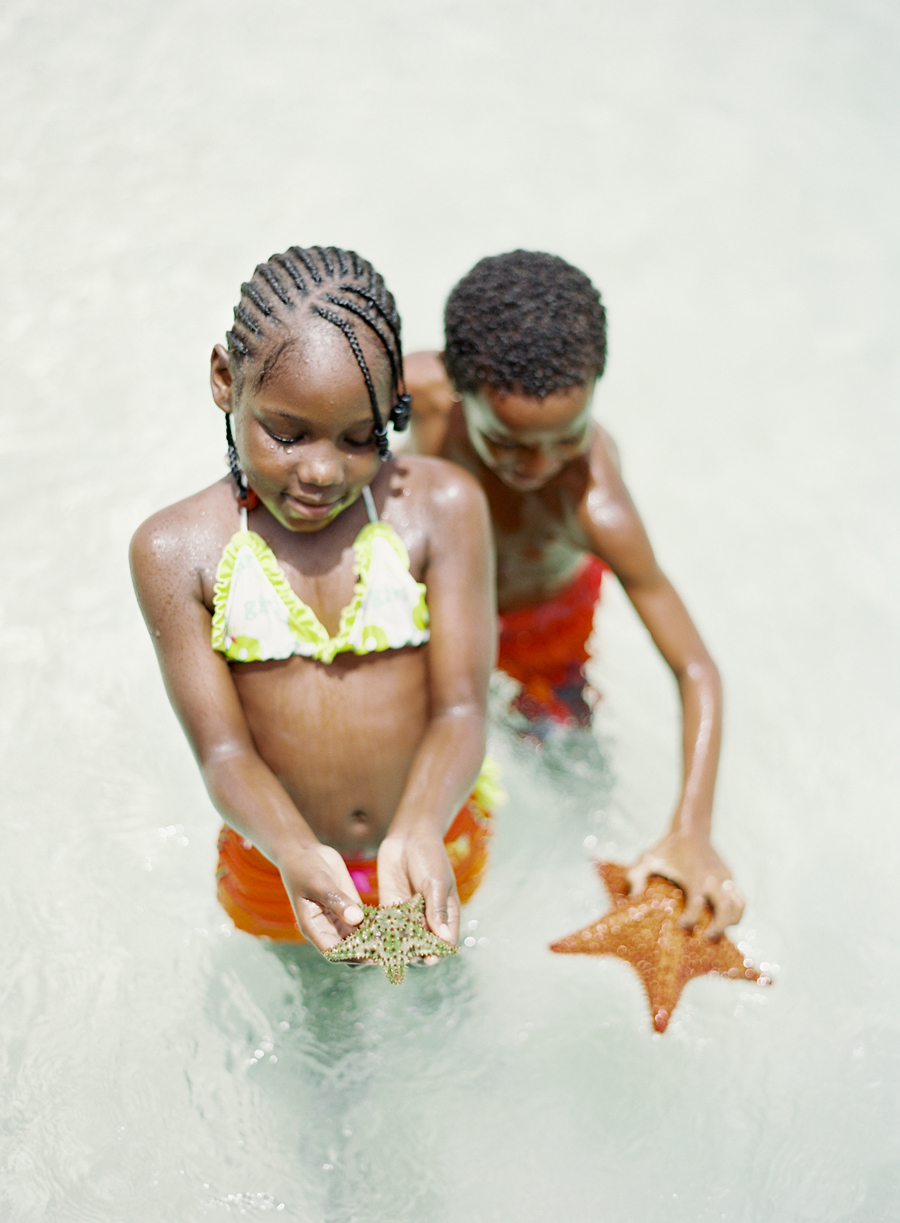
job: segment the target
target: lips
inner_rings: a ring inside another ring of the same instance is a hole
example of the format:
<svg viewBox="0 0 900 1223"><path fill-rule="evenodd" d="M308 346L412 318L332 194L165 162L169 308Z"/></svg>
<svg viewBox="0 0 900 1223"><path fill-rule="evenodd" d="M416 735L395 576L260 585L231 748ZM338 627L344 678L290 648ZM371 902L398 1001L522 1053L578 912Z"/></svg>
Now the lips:
<svg viewBox="0 0 900 1223"><path fill-rule="evenodd" d="M289 494L285 494L285 501L290 509L299 516L307 518L325 518L335 511L341 501L341 496L327 501L300 498Z"/></svg>

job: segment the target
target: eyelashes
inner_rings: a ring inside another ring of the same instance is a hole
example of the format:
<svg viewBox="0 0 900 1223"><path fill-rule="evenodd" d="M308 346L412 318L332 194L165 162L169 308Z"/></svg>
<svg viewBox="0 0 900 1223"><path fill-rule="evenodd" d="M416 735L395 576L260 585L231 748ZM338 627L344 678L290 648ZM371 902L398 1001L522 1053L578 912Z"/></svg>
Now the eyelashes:
<svg viewBox="0 0 900 1223"><path fill-rule="evenodd" d="M292 447L302 442L306 439L307 435L303 434L291 438L280 436L272 430L267 427L266 431L273 440L280 445L286 448ZM370 433L365 439L345 438L345 444L355 448L362 449L372 446L375 442L374 434Z"/></svg>

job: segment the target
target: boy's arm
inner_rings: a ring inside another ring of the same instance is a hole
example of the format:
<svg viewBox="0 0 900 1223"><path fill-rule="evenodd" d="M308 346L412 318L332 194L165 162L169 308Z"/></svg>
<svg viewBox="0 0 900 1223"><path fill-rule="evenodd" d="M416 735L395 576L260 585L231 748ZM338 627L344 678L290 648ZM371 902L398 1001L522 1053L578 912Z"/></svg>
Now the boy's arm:
<svg viewBox="0 0 900 1223"><path fill-rule="evenodd" d="M422 351L404 355L404 377L407 391L412 396L412 412L410 420L410 451L422 455L440 456L442 449L452 408L456 398L446 373L440 353L433 351Z"/></svg>
<svg viewBox="0 0 900 1223"><path fill-rule="evenodd" d="M455 942L459 932L459 905L454 878L443 841L444 833L472 790L484 758L487 689L495 654L496 629L494 571L487 506L477 482L462 470L443 463L434 463L429 493L430 509L428 558L425 575L431 634L428 649L431 718L411 768L400 804L378 854L379 892L383 903L395 903L421 891L425 899L427 924L440 937Z"/></svg>
<svg viewBox="0 0 900 1223"><path fill-rule="evenodd" d="M200 578L185 560L184 538L172 511L165 511L138 529L131 544L131 567L138 600L157 653L167 693L194 752L210 797L223 818L257 847L280 871L304 936L322 951L336 944L362 920L359 895L338 852L320 843L276 777L257 753L226 660L210 647L211 616L203 601Z"/></svg>
<svg viewBox="0 0 900 1223"><path fill-rule="evenodd" d="M744 905L727 868L710 844L713 797L721 739L722 695L718 671L677 592L660 569L642 523L602 436L594 445L590 459L592 477L580 509L580 521L593 551L611 566L677 681L682 709L683 788L668 833L633 866L629 874L633 892L643 891L649 874L664 875L685 891L684 925L693 927L708 900L715 913L706 935L713 938L741 917Z"/></svg>

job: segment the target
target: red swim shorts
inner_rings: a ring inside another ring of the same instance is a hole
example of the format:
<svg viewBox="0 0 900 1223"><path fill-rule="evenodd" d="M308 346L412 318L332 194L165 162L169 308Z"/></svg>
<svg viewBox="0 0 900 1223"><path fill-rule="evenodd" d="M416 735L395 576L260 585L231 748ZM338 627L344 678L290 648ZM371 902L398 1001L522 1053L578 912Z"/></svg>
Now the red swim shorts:
<svg viewBox="0 0 900 1223"><path fill-rule="evenodd" d="M597 557L589 555L575 577L556 595L540 604L499 614L500 633L498 667L521 683L522 689L512 706L531 721L549 720L566 725L586 725L590 723L591 708L584 696L591 691L585 679L584 665L588 659L587 641L592 632L595 607L600 595L602 576L608 567Z"/></svg>
<svg viewBox="0 0 900 1223"><path fill-rule="evenodd" d="M225 824L221 831L218 843L217 895L220 903L239 929L255 935L283 941L304 942L278 869L241 835ZM463 904L471 897L481 882L487 866L492 814L485 799L475 791L469 798L455 818L444 838L448 856L455 875L460 900ZM345 859L350 874L364 904L378 905L376 859Z"/></svg>

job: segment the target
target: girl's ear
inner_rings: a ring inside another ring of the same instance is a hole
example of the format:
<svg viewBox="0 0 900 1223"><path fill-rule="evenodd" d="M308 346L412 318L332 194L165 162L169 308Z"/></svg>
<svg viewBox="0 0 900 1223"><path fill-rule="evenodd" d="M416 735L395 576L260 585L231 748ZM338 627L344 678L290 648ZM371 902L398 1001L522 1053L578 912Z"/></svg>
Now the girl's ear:
<svg viewBox="0 0 900 1223"><path fill-rule="evenodd" d="M222 344L216 344L212 351L210 361L210 385L213 398L217 405L223 412L230 413L234 408L233 399L234 385L227 351Z"/></svg>

